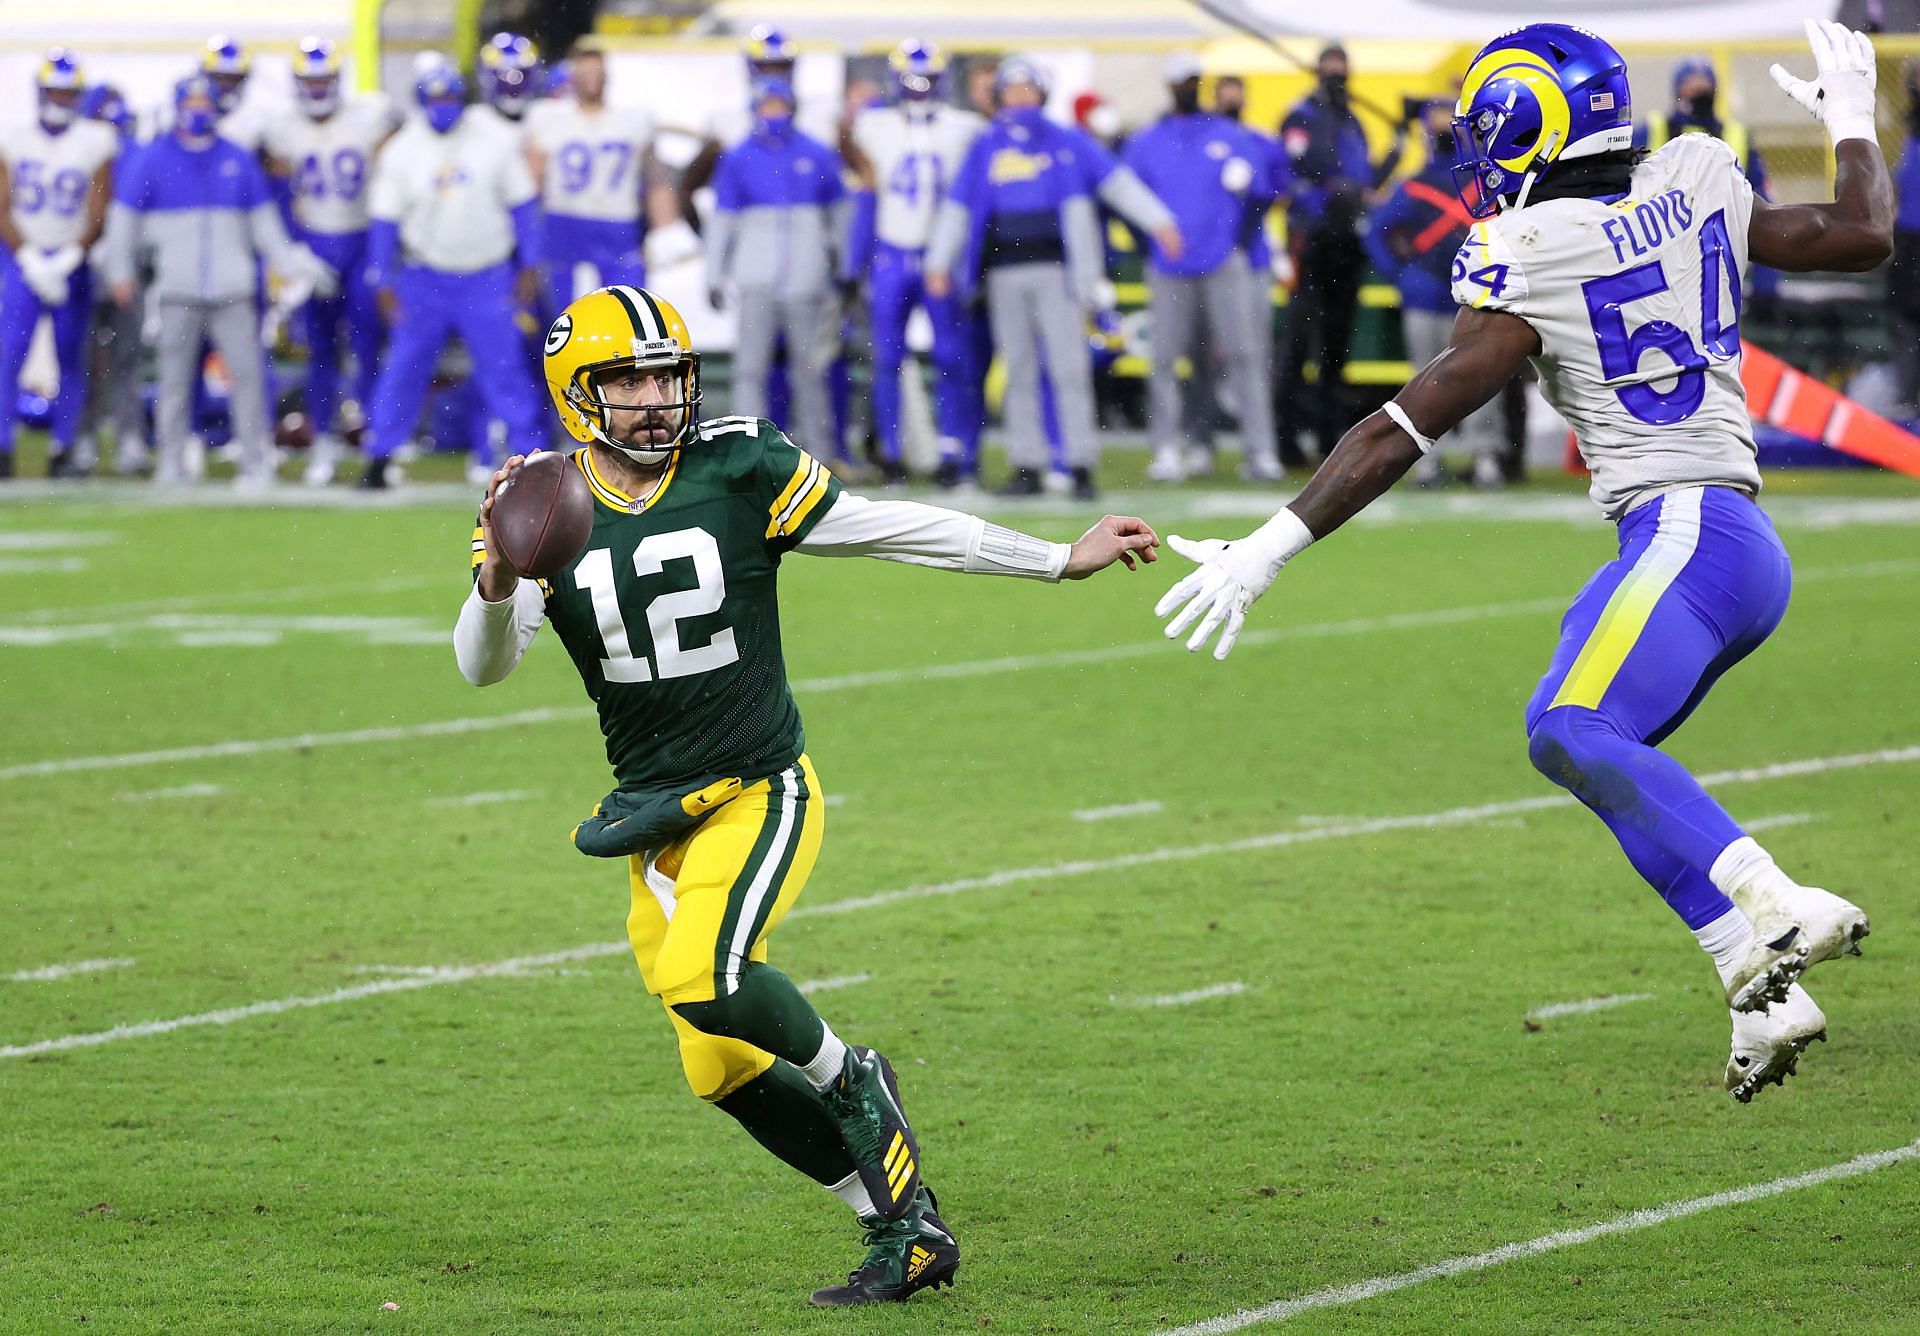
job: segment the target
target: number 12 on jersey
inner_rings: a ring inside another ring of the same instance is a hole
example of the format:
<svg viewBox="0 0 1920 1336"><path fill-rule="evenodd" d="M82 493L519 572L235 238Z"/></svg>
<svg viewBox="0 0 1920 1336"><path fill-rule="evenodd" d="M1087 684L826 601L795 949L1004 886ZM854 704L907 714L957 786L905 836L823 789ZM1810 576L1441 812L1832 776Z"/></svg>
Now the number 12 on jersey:
<svg viewBox="0 0 1920 1336"><path fill-rule="evenodd" d="M1622 406L1638 420L1654 425L1668 425L1685 420L1698 410L1704 398L1707 357L1682 328L1668 320L1653 319L1629 331L1625 306L1670 290L1662 262L1656 259L1581 285L1603 372L1610 383L1635 376L1646 354L1657 351L1675 363L1672 369L1656 379L1678 378L1672 388L1663 392L1648 380L1619 386L1614 391ZM1707 353L1722 361L1738 356L1741 282L1723 209L1706 218L1699 232L1702 307L1699 329ZM1723 318L1722 284L1730 289L1730 310Z"/></svg>
<svg viewBox="0 0 1920 1336"><path fill-rule="evenodd" d="M739 660L734 631L730 626L716 631L705 645L689 648L682 646L678 622L719 612L727 594L718 545L710 534L697 528L647 536L637 545L632 558L633 572L640 577L661 573L669 560L691 559L697 582L694 588L660 594L650 601L644 613L651 642L651 667L646 654L636 656L619 601L611 550L595 548L581 557L572 574L577 586L590 594L605 653L599 664L608 683L640 683L685 677L722 668Z"/></svg>

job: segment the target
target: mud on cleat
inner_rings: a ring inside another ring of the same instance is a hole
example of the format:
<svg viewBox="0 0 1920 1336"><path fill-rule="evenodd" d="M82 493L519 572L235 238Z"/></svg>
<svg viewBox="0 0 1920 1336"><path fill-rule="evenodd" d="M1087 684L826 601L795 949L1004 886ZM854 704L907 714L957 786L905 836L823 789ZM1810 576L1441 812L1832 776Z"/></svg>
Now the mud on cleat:
<svg viewBox="0 0 1920 1336"><path fill-rule="evenodd" d="M892 1223L872 1216L863 1219L869 1251L861 1266L848 1275L847 1283L815 1290L810 1301L818 1307L852 1306L870 1303L903 1301L919 1290L953 1285L961 1258L957 1243L937 1214L931 1193L922 1187L912 1198L908 1216Z"/></svg>
<svg viewBox="0 0 1920 1336"><path fill-rule="evenodd" d="M1725 1075L1725 1090L1740 1103L1747 1103L1768 1084L1783 1085L1786 1077L1796 1073L1798 1058L1814 1040L1827 1040L1827 1018L1802 987L1796 984L1789 988L1784 1001L1764 1013L1732 1012L1732 1048Z"/></svg>
<svg viewBox="0 0 1920 1336"><path fill-rule="evenodd" d="M840 1077L821 1094L840 1126L844 1143L880 1219L891 1222L913 1215L920 1178L918 1145L905 1115L893 1069L884 1056L869 1048L851 1045Z"/></svg>
<svg viewBox="0 0 1920 1336"><path fill-rule="evenodd" d="M1794 915L1769 892L1750 890L1734 896L1734 901L1754 926L1754 942L1745 961L1726 982L1725 993L1729 1009L1738 1012L1764 1011L1771 1005L1785 1000L1788 990L1808 965L1810 949L1807 935Z"/></svg>
<svg viewBox="0 0 1920 1336"><path fill-rule="evenodd" d="M1801 928L1809 947L1808 966L1848 955L1861 955L1860 941L1870 933L1870 923L1864 912L1857 906L1820 888L1797 885L1786 899L1786 905Z"/></svg>

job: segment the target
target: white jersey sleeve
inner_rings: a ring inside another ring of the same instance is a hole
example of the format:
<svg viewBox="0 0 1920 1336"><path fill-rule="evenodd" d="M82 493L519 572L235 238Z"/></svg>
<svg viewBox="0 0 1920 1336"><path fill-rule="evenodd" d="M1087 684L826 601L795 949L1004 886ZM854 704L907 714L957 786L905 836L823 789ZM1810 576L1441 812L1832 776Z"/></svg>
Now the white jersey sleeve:
<svg viewBox="0 0 1920 1336"><path fill-rule="evenodd" d="M1702 485L1734 486L1756 493L1761 484L1742 382L1738 318L1754 193L1726 144L1701 133L1678 137L1634 169L1630 192L1618 201L1556 198L1476 224L1453 262L1453 296L1462 306L1508 312L1529 322L1542 342L1536 361L1544 396L1572 427L1592 477L1590 496L1610 519L1661 493Z"/></svg>
<svg viewBox="0 0 1920 1336"><path fill-rule="evenodd" d="M537 103L527 116L528 135L541 151L545 163L541 194L545 210L552 215L626 223L639 219L643 204L645 159L655 133L651 116L638 108L608 107L589 114L570 100Z"/></svg>
<svg viewBox="0 0 1920 1336"><path fill-rule="evenodd" d="M49 135L37 122L0 132L0 162L5 162L11 187L12 221L27 244L51 250L77 242L86 229L87 207L92 181L101 166L115 157L120 142L113 128L99 121L78 120L60 135Z"/></svg>

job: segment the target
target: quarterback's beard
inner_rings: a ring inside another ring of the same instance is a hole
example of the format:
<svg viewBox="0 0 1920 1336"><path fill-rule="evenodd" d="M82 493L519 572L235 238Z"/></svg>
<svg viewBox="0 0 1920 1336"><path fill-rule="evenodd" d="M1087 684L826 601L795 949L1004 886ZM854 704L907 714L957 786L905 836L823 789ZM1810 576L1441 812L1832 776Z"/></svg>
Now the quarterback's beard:
<svg viewBox="0 0 1920 1336"><path fill-rule="evenodd" d="M667 461L673 453L672 444L685 413L685 408L674 410L636 410L636 421L625 434L625 439L616 439L608 432L608 443L637 464L654 465ZM639 436L646 436L646 441L634 440Z"/></svg>

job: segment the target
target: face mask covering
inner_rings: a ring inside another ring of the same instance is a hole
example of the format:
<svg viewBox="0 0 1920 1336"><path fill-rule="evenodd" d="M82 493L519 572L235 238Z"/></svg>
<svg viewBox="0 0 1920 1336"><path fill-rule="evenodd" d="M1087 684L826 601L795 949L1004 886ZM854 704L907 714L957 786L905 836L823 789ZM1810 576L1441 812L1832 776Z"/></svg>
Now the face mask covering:
<svg viewBox="0 0 1920 1336"><path fill-rule="evenodd" d="M1197 84L1181 84L1174 89L1172 95L1174 110L1183 115L1196 113L1199 109L1199 89Z"/></svg>
<svg viewBox="0 0 1920 1336"><path fill-rule="evenodd" d="M785 135L792 129L793 119L791 112L772 115L763 115L758 118L763 131L776 137Z"/></svg>
<svg viewBox="0 0 1920 1336"><path fill-rule="evenodd" d="M179 115L179 126L186 135L196 139L209 137L214 133L218 117L214 110L202 107L184 109Z"/></svg>
<svg viewBox="0 0 1920 1336"><path fill-rule="evenodd" d="M1687 100L1687 115L1692 121L1704 123L1715 120L1715 92L1709 91L1697 95Z"/></svg>
<svg viewBox="0 0 1920 1336"><path fill-rule="evenodd" d="M39 118L42 126L50 130L61 130L71 125L76 118L76 109L72 106L49 100L41 104L39 111Z"/></svg>
<svg viewBox="0 0 1920 1336"><path fill-rule="evenodd" d="M1338 107L1344 107L1347 102L1347 76L1343 74L1330 74L1322 77L1321 86L1331 103Z"/></svg>
<svg viewBox="0 0 1920 1336"><path fill-rule="evenodd" d="M464 104L452 101L436 101L428 103L424 110L427 121L436 133L447 134L456 126L464 110Z"/></svg>
<svg viewBox="0 0 1920 1336"><path fill-rule="evenodd" d="M1026 107L1022 108L1009 109L1006 114L1013 123L1030 129L1036 128L1044 123L1044 109L1039 107Z"/></svg>

